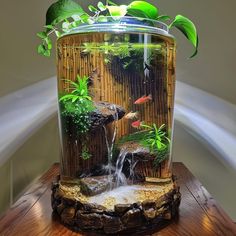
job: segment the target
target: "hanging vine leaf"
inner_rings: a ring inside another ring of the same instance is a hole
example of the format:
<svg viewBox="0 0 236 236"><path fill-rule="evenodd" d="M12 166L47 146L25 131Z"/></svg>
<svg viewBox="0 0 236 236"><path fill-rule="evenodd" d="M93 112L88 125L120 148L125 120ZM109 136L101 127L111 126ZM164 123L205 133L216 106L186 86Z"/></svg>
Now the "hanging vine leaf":
<svg viewBox="0 0 236 236"><path fill-rule="evenodd" d="M85 13L81 6L75 2L71 0L60 0L50 6L46 14L46 25L54 25L72 16L73 15L80 15L85 14Z"/></svg>
<svg viewBox="0 0 236 236"><path fill-rule="evenodd" d="M197 53L198 49L198 36L196 28L193 22L189 19L181 15L177 15L174 20L169 26L169 28L175 27L181 31L191 43L195 48L195 50L193 54L190 58L194 57Z"/></svg>
<svg viewBox="0 0 236 236"><path fill-rule="evenodd" d="M98 7L100 11L105 11L107 9L105 5L104 7L104 4L102 2L98 2L97 7Z"/></svg>
<svg viewBox="0 0 236 236"><path fill-rule="evenodd" d="M127 6L125 5L121 5L119 6L107 6L107 10L108 9L111 16L114 17L122 17L126 15L127 11Z"/></svg>
<svg viewBox="0 0 236 236"><path fill-rule="evenodd" d="M160 21L166 21L171 19L171 17L167 15L161 15L157 17L157 20Z"/></svg>
<svg viewBox="0 0 236 236"><path fill-rule="evenodd" d="M147 18L151 19L156 20L158 16L158 8L157 8L153 5L147 2L143 1L134 1L129 5L128 6L127 11L129 15L136 17L140 17Z"/></svg>

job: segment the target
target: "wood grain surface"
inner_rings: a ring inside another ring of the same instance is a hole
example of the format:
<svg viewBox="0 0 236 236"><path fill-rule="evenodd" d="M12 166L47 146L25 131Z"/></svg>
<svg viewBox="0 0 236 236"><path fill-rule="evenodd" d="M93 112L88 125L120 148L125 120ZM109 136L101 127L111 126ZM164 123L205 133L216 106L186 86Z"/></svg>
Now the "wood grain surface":
<svg viewBox="0 0 236 236"><path fill-rule="evenodd" d="M174 163L173 167L174 173L177 176L182 195L182 201L180 206L179 215L172 222L165 223L157 228L151 229L147 232L137 232L132 235L177 236L231 236L236 235L236 226L201 184L189 171L182 163ZM50 203L51 188L50 190L51 183L59 171L59 164L54 164L48 172L44 174L41 178L32 185L29 189L11 208L7 213L0 218L0 236L35 236L41 235L45 236L52 235L75 236L84 235L97 235L94 233L90 233L72 232L60 223L56 215L53 216Z"/></svg>

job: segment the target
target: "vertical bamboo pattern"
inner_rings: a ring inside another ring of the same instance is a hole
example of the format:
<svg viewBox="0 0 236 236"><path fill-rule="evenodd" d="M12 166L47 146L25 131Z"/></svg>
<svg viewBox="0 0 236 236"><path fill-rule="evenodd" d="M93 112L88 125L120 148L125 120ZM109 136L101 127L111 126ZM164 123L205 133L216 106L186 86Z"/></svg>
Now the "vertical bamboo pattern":
<svg viewBox="0 0 236 236"><path fill-rule="evenodd" d="M133 68L129 70L124 69L119 58L115 56L109 64L105 63L106 59L106 54L94 48L86 51L83 43L85 43L97 46L104 42L104 33L93 34L76 35L66 36L60 39L58 43L58 60L57 64L58 70L58 85L59 93L66 91L71 91L70 85L67 80L75 81L77 74L81 76L89 76L91 81L90 87L90 91L94 101L104 101L121 106L125 109L127 113L131 111L138 111L140 115L139 119L149 124L155 123L159 126L165 123L167 130L172 130L172 125L174 98L175 76L174 66L175 54L172 42L160 37L149 36L153 42L162 46L161 53L155 51L149 63L149 76L145 76L144 73ZM87 137L89 150L92 156L89 160L81 160L81 140L86 137L76 137L73 124L70 124L70 136L64 132L62 127L63 152L62 165L62 177L72 180L96 167L97 164L105 164L107 161L107 150L104 131L102 128L93 133L89 133ZM152 167L152 161L146 162L140 167L147 176L160 177L167 177L171 174L170 169L170 161L168 160L161 164L158 169L154 171ZM132 121L123 118L117 122L118 130L117 139L132 132L138 131L131 126ZM153 99L149 102L141 105L134 105L136 99L151 94ZM111 125L107 125L108 133L113 131ZM124 35L120 34L118 38L122 41Z"/></svg>

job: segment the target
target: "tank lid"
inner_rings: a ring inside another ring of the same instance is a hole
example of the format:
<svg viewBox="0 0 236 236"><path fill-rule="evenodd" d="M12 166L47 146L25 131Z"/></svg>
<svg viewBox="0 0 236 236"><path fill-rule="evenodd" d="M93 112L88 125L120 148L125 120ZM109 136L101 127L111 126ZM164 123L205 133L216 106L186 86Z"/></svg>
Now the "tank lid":
<svg viewBox="0 0 236 236"><path fill-rule="evenodd" d="M125 17L114 17L108 16L104 18L103 17L102 21L98 18L94 20L94 22L90 24L82 24L72 29L68 30L68 32L64 33L62 36L74 34L78 33L93 32L129 32L129 31L133 32L148 33L152 33L173 37L173 36L169 34L169 29L167 25L165 23L158 21L145 18Z"/></svg>

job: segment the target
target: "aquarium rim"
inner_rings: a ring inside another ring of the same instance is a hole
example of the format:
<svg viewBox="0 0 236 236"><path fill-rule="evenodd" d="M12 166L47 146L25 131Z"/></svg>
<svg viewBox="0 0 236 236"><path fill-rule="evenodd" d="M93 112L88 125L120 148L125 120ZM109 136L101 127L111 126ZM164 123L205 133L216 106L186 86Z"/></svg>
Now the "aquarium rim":
<svg viewBox="0 0 236 236"><path fill-rule="evenodd" d="M106 17L108 21L109 22L96 22L92 24L83 24L66 32L59 37L59 39L65 36L71 35L79 33L83 33L104 32L115 32L120 33L125 32L142 33L157 34L173 38L175 37L170 34L169 33L169 27L165 23L155 20L148 19L146 18L124 17Z"/></svg>

